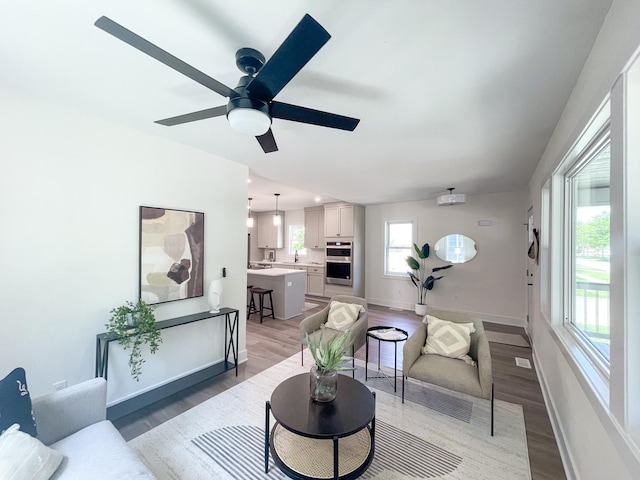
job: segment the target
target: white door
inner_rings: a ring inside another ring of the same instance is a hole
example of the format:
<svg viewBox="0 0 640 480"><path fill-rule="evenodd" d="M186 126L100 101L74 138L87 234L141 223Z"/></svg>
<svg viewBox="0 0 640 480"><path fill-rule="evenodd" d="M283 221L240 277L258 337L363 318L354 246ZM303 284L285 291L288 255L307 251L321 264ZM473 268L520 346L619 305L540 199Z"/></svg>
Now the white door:
<svg viewBox="0 0 640 480"><path fill-rule="evenodd" d="M533 231L534 227L533 218L533 207L530 207L527 216L527 241L526 250L527 254L526 259L526 276L527 284L526 288L527 304L527 331L529 332L530 321L533 315L533 265L532 260L529 256L529 250L533 241L534 235Z"/></svg>

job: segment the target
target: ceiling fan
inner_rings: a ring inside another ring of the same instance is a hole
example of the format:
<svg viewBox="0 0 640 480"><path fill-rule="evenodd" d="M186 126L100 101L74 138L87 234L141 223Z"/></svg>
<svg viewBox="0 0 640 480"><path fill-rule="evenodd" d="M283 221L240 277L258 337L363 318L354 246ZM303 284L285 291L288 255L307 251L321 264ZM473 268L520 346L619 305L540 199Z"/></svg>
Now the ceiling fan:
<svg viewBox="0 0 640 480"><path fill-rule="evenodd" d="M171 126L226 115L231 127L243 133L254 135L265 153L276 152L278 148L271 127L272 118L276 118L351 131L355 129L360 120L353 118L276 101L273 99L282 89L322 47L331 37L325 29L307 13L266 63L261 52L251 48L241 48L236 53L236 65L245 74L234 89L230 88L146 40L105 16L100 17L95 23L97 27L228 99L228 104L156 121L160 125Z"/></svg>

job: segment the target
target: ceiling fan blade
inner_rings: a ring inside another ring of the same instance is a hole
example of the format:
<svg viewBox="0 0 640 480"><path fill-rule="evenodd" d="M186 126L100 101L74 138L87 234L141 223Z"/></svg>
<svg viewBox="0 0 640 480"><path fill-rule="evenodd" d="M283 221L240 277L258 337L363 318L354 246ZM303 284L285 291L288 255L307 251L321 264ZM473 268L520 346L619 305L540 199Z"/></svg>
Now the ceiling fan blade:
<svg viewBox="0 0 640 480"><path fill-rule="evenodd" d="M274 152L279 150L277 146L271 128L266 133L260 136L256 136L256 138L260 144L264 152L265 153L269 153Z"/></svg>
<svg viewBox="0 0 640 480"><path fill-rule="evenodd" d="M167 126L172 126L195 121L226 115L227 111L226 104L222 106L216 107L182 115L177 116L155 121L154 123L156 123Z"/></svg>
<svg viewBox="0 0 640 480"><path fill-rule="evenodd" d="M314 19L310 15L306 14L299 23L265 64L247 87L252 97L256 97L267 102L271 101L280 91L320 49L331 37L327 31Z"/></svg>
<svg viewBox="0 0 640 480"><path fill-rule="evenodd" d="M230 97L238 95L232 89L214 79L146 40L105 16L101 16L94 24L101 29L137 49L208 88L225 97Z"/></svg>
<svg viewBox="0 0 640 480"><path fill-rule="evenodd" d="M280 102L275 101L270 104L270 113L273 118L277 118L321 126L345 130L352 131L356 128L360 120L355 118L343 116L335 114Z"/></svg>

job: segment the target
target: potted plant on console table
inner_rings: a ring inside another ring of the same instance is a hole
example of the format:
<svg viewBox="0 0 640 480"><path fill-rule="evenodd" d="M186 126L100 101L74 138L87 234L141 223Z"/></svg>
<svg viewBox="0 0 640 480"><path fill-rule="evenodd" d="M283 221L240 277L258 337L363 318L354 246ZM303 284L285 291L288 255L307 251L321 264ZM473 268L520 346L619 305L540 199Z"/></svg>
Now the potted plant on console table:
<svg viewBox="0 0 640 480"><path fill-rule="evenodd" d="M144 300L140 299L136 304L128 301L123 305L110 310L112 315L106 326L107 332L118 337L118 343L126 350L131 349L128 363L131 370L132 377L139 381L142 365L145 361L142 356L142 346L148 343L150 353L155 354L162 340L161 332L156 323L153 306L148 305Z"/></svg>
<svg viewBox="0 0 640 480"><path fill-rule="evenodd" d="M443 276L435 277L432 274L439 271L451 268L454 265L449 265L432 268L431 273L427 276L426 260L429 256L430 252L430 247L427 242L420 248L414 242L414 248L418 256L418 260L411 256L406 257L406 263L413 271L407 272L412 282L416 287L418 291L418 301L415 305L415 313L422 316L426 315L427 311L426 297L427 291L432 290L437 280L443 278Z"/></svg>

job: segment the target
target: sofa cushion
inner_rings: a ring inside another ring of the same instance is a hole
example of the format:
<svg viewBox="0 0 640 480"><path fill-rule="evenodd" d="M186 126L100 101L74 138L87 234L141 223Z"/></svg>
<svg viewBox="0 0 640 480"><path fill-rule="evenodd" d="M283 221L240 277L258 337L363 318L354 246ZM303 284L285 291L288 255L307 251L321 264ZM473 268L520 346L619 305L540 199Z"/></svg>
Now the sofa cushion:
<svg viewBox="0 0 640 480"><path fill-rule="evenodd" d="M59 469L52 478L56 480L65 479L85 479L102 478L116 480L133 478L141 480L155 478L137 456L129 447L110 421L106 420L89 426L51 445L51 447L65 455L64 459Z"/></svg>
<svg viewBox="0 0 640 480"><path fill-rule="evenodd" d="M360 313L364 311L364 307L362 305L346 303L336 301L332 301L330 305L330 310L328 314L328 319L326 323L327 327L337 330L344 331L348 330L356 321Z"/></svg>
<svg viewBox="0 0 640 480"><path fill-rule="evenodd" d="M14 424L3 432L0 436L0 477L4 480L48 480L58 467L63 459L62 454L48 447L32 436L19 430L19 424Z"/></svg>
<svg viewBox="0 0 640 480"><path fill-rule="evenodd" d="M427 315L425 319L427 324L427 335L425 344L423 348L423 353L428 354L435 354L451 358L465 359L469 351L471 342L470 334L476 331L473 323L459 323L451 322Z"/></svg>
<svg viewBox="0 0 640 480"><path fill-rule="evenodd" d="M27 433L33 437L37 437L37 431L32 409L32 404L29 392L27 386L25 370L20 367L10 372L4 379L0 380L0 433L6 430L14 424L19 424L21 431Z"/></svg>
<svg viewBox="0 0 640 480"><path fill-rule="evenodd" d="M483 393L480 382L478 369L460 360L437 355L420 355L419 357L409 369L408 376L422 381L467 394L483 398L488 398Z"/></svg>

